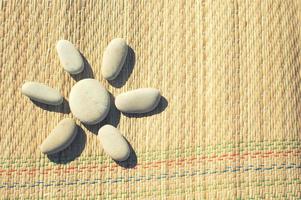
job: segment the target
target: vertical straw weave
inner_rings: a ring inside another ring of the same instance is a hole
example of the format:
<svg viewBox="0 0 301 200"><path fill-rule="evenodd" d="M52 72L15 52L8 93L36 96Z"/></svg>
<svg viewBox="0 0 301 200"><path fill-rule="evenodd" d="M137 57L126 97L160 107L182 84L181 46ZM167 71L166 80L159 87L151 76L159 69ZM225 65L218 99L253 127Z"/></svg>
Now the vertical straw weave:
<svg viewBox="0 0 301 200"><path fill-rule="evenodd" d="M73 199L216 199L301 199L301 123L300 119L301 107L300 35L301 3L297 0L242 1L238 0L214 1L90 1L10 1L0 0L1 17L0 110L0 198L5 199ZM86 70L85 75L95 77L114 95L140 87L152 87L160 89L167 102L161 104L158 113L145 117L130 117L116 114L110 118L130 142L137 155L137 165L126 168L121 167L105 155L95 134L95 129L83 126L75 144L57 158L48 158L37 149L39 145L61 119L71 115L66 102L61 108L39 107L20 94L20 87L27 80L42 82L60 90L67 99L71 88L80 77L72 77L63 71L55 51L55 42L63 37L74 43L84 55L91 68ZM134 63L133 69L125 69L116 88L104 80L100 73L102 54L109 41L116 37L125 38L133 50L132 59L126 62Z"/></svg>

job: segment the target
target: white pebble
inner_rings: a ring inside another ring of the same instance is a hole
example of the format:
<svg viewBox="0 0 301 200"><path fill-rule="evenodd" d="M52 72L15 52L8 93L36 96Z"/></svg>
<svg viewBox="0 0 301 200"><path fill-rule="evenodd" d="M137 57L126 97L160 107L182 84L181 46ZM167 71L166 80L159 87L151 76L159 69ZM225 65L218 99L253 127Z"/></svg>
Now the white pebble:
<svg viewBox="0 0 301 200"><path fill-rule="evenodd" d="M58 105L62 103L63 102L63 98L61 94L57 90L46 85L41 83L35 82L28 82L24 83L21 89L22 94L26 95L28 97L33 100L46 104L53 105Z"/></svg>
<svg viewBox="0 0 301 200"><path fill-rule="evenodd" d="M129 146L127 142L118 129L110 125L106 125L99 129L98 136L99 139L105 152L113 159L117 161L123 161L127 160L130 154L130 150Z"/></svg>
<svg viewBox="0 0 301 200"><path fill-rule="evenodd" d="M108 80L112 80L116 78L121 70L124 63L125 62L128 50L128 47L125 40L121 38L115 38L109 43L104 52L103 57L101 71L104 78Z"/></svg>
<svg viewBox="0 0 301 200"><path fill-rule="evenodd" d="M73 114L77 118L82 122L89 125L96 124L104 119L107 115L109 111L110 107L110 97L107 91L97 80L93 79L83 79L75 84L71 89L69 97L69 101L70 109Z"/></svg>
<svg viewBox="0 0 301 200"><path fill-rule="evenodd" d="M115 104L118 109L119 110L126 113L144 113L149 112L156 108L161 98L161 95L159 90L152 88L141 88L135 90L129 91L118 95L115 100Z"/></svg>
<svg viewBox="0 0 301 200"><path fill-rule="evenodd" d="M77 133L77 127L73 119L68 118L60 121L58 125L57 125L43 142L40 147L41 151L46 154L53 154L58 152L61 151L66 148L71 144L75 137Z"/></svg>
<svg viewBox="0 0 301 200"><path fill-rule="evenodd" d="M84 68L84 64L83 59L79 52L74 45L70 42L66 40L59 40L56 45L57 52L62 66L63 66L64 70L71 74L78 74L82 72Z"/></svg>

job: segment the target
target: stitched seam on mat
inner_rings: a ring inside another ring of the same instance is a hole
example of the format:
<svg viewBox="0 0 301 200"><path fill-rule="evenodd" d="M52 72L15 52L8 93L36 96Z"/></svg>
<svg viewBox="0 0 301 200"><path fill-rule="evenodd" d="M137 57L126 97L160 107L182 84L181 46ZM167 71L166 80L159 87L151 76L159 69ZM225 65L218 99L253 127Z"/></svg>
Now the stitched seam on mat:
<svg viewBox="0 0 301 200"><path fill-rule="evenodd" d="M216 154L220 154L225 153L225 150L232 151L237 148L238 152L242 152L245 150L244 148L248 149L249 151L258 150L258 151L263 150L276 150L299 149L301 145L301 142L296 140L288 141L278 141L278 140L271 143L266 144L267 141L258 142L254 141L250 141L250 145L248 142L245 146L240 146L238 143L232 146L230 142L227 146L227 144L220 144L203 149L200 147L193 148L193 147L186 148L182 150L180 148L172 149L160 152L153 151L151 152L139 152L139 155L143 156L144 155L151 159L153 154L153 157L157 157L159 155L163 156L168 155L168 156L173 155L181 156L180 154L191 152L197 152L197 155L205 152L208 154L212 153ZM8 165L17 164L29 163L35 165L35 163L40 163L39 157L35 159L30 157L28 158L0 158L0 165L10 164ZM89 156L81 157L77 162L79 163L87 161L92 161L101 159L104 160L110 160L106 156L100 155L93 156ZM65 160L67 158L60 157L61 160ZM273 146L273 149L269 148ZM44 159L44 157L41 158Z"/></svg>
<svg viewBox="0 0 301 200"><path fill-rule="evenodd" d="M241 154L225 154L220 156L216 156L208 157L207 156L201 157L195 157L187 158L176 160L170 160L160 161L138 164L132 169L137 169L141 168L143 169L154 168L158 168L165 165L170 166L175 165L179 166L183 166L188 164L199 163L205 161L209 162L216 161L224 161L231 160L233 161L241 159L248 159L276 157L299 156L301 153L301 151L297 151L275 152L270 151L268 152L259 152L251 153L249 152ZM0 175L6 175L11 176L9 175L15 174L19 175L26 174L32 175L33 174L41 174L45 175L51 172L58 174L65 173L69 173L82 172L83 169L87 172L98 171L106 171L106 169L112 171L118 167L118 165L114 165L112 166L108 165L102 166L98 166L93 166L75 167L61 168L63 167L55 168L51 168L43 169L39 168L29 169L24 168L18 169L10 169L6 170L0 169ZM129 170L127 169L121 168L124 170Z"/></svg>
<svg viewBox="0 0 301 200"><path fill-rule="evenodd" d="M280 165L274 164L268 167L265 167L262 165L255 167L252 165L245 167L243 166L227 167L223 170L215 171L208 170L204 171L196 170L191 172L187 171L183 173L175 172L173 174L163 173L158 176L154 174L147 176L132 176L128 178L124 177L120 177L115 179L108 178L102 181L101 179L87 180L76 180L72 182L68 182L65 180L53 181L46 183L43 181L38 181L32 184L28 183L14 183L10 185L10 183L3 183L0 185L0 189L4 189L4 188L8 189L15 188L36 187L43 186L41 187L59 186L82 185L104 184L108 183L112 184L117 183L136 182L153 180L157 180L177 178L187 177L194 176L201 176L218 174L231 173L236 173L240 172L243 173L252 171L255 172L260 172L274 170L286 170L301 169L301 164L290 163L290 164L284 163Z"/></svg>
<svg viewBox="0 0 301 200"><path fill-rule="evenodd" d="M262 187L276 186L285 185L301 185L301 183L300 179L295 178L297 179L293 179L289 182L285 182L288 180L275 179L267 180L262 180L244 181L241 183L246 184L250 183L250 185L243 186L245 187L243 188L253 187L251 188ZM160 191L159 191L155 189L151 190L143 190L136 193L136 192L133 193L129 196L129 192L107 193L105 199L112 198L113 195L115 200L116 199L122 199L126 197L140 197L138 196L142 195L145 197L159 195ZM222 190L229 189L229 188L234 189L238 188L238 186L234 184L233 185L229 184L225 185L223 184L225 183L213 183L215 184L208 185L205 187L202 185L197 185L195 186L199 189L198 192L202 192L210 190L211 191L218 191ZM182 185L179 184L178 187L168 190L167 192L167 196L176 195L175 192L182 189ZM98 196L102 196L105 194L101 193L95 194L91 194L87 193L89 194L75 194L71 195L74 197L87 196L91 196L93 197ZM64 194L55 195L50 197L65 197L69 194L64 193ZM290 194L295 195L292 191L287 191L283 194ZM188 192L190 188L186 188L184 192ZM223 185L226 187L218 188L218 186L223 186ZM115 196L118 195L120 196Z"/></svg>

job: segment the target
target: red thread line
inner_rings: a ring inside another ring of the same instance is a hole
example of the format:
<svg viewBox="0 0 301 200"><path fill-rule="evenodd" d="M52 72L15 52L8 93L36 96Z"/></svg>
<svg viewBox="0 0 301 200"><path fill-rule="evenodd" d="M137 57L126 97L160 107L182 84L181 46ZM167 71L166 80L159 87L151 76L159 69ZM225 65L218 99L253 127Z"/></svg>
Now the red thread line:
<svg viewBox="0 0 301 200"><path fill-rule="evenodd" d="M153 168L158 168L162 166L157 164L162 164L164 163L168 166L176 165L183 166L186 164L198 163L204 161L214 161L214 159L219 161L226 160L245 159L248 155L251 158L267 158L274 155L276 157L283 156L287 156L292 153L293 156L298 156L301 152L301 151L297 151L275 152L270 151L268 152L257 152L253 153L235 154L224 154L218 157L219 156L214 155L210 157L205 156L201 157L197 160L197 157L192 157L187 159L173 160L150 162L143 164L137 164L134 169L140 167L144 169ZM65 168L59 167L54 169L52 168L43 169L39 174L49 174L50 171L54 171L54 173L58 174L65 173L78 172L82 170L87 169L88 172L92 172L92 169L97 169L101 172L105 171L108 168L110 168L109 171L114 171L118 166L117 164L112 166L108 165L100 167L96 166L87 166L76 168L78 167L73 167ZM23 169L15 170L17 169L4 170L0 170L0 175L12 175L14 171L16 175L28 174L32 175L42 169L34 168L36 169ZM127 169L122 169L123 170L129 170ZM198 162L193 162L196 160Z"/></svg>

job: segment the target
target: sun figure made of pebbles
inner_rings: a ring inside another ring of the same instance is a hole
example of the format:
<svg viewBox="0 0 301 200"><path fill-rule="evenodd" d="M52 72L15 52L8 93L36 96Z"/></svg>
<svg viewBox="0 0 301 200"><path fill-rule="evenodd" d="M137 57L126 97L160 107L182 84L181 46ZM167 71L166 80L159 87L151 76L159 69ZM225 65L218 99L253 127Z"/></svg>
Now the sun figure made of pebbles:
<svg viewBox="0 0 301 200"><path fill-rule="evenodd" d="M94 125L99 123L105 119L109 112L111 103L110 95L106 88L96 79L88 78L79 81L72 87L69 96L69 104L71 112L81 123L88 125ZM159 104L161 97L160 90L153 88L141 88L120 94L115 99L115 105L118 110L124 113L146 113L155 109ZM62 119L42 143L40 147L41 152L50 155L60 152L68 147L72 143L78 132L78 127L73 119L69 118ZM101 69L102 76L106 79L110 81L114 80L120 72L125 62L129 48L125 40L121 38L115 38L109 43L104 52ZM116 161L124 161L128 159L130 155L131 149L127 141L117 128L108 124L101 127L98 132L98 137L106 154ZM57 53L61 64L65 71L72 75L79 74L85 69L83 58L81 54L73 44L67 40L59 40L56 45ZM40 103L54 106L62 104L64 99L60 92L42 83L28 81L23 84L21 92L32 100Z"/></svg>

